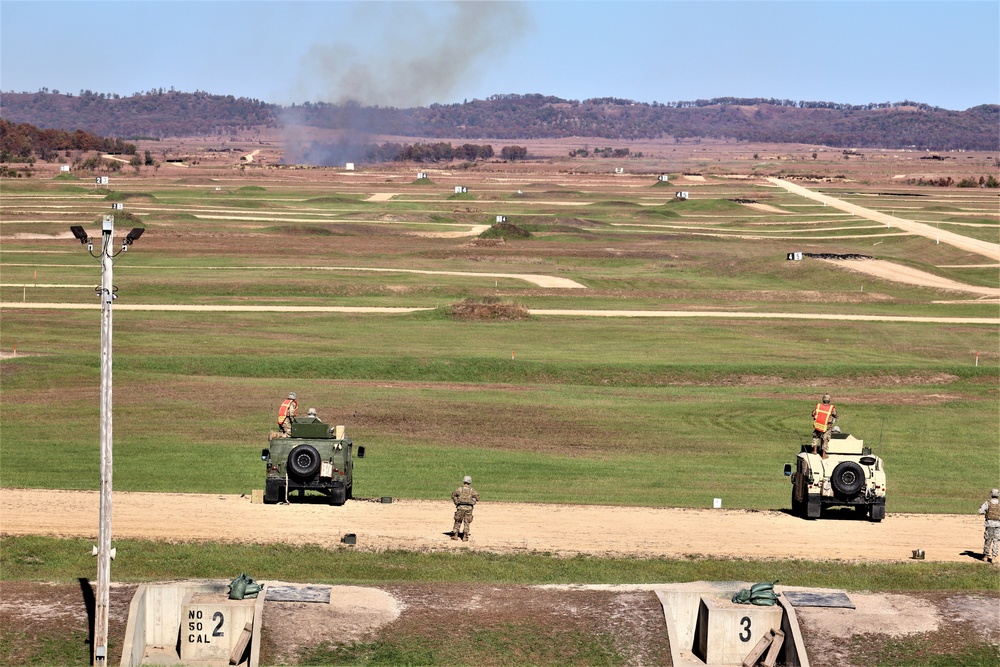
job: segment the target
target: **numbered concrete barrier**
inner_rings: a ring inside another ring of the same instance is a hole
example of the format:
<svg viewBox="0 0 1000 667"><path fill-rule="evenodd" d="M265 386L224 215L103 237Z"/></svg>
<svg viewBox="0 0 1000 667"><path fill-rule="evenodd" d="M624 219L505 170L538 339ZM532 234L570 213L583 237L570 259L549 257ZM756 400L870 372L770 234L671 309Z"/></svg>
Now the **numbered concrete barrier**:
<svg viewBox="0 0 1000 667"><path fill-rule="evenodd" d="M761 638L781 629L783 610L781 606L759 606L748 604L737 604L722 596L703 595L700 601L695 641L696 655L707 664L714 665L741 664Z"/></svg>
<svg viewBox="0 0 1000 667"><path fill-rule="evenodd" d="M218 661L228 664L230 655L239 640L243 627L248 623L253 624L255 599L229 600L225 594L196 592L187 595L182 605L180 640L180 658L183 663Z"/></svg>

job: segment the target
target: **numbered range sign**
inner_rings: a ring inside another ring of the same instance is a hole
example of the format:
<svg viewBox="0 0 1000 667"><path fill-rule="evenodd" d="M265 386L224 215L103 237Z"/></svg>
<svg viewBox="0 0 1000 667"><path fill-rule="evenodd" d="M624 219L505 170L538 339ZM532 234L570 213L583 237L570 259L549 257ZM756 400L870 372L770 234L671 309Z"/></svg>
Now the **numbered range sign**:
<svg viewBox="0 0 1000 667"><path fill-rule="evenodd" d="M246 623L253 622L255 600L229 600L223 593L190 593L181 606L180 657L183 663L202 661L228 661Z"/></svg>

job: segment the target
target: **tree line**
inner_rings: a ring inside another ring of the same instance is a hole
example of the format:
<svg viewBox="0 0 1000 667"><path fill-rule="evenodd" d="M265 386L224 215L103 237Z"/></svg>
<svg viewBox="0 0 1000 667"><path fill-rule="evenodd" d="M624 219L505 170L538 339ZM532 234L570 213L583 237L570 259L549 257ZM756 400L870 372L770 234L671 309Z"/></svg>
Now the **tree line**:
<svg viewBox="0 0 1000 667"><path fill-rule="evenodd" d="M49 92L1 94L0 116L12 122L69 130L78 129L108 137L225 136L253 127L306 126L344 130L359 136L382 135L471 140L511 140L583 136L616 140L711 138L774 143L802 143L837 147L1000 150L1000 104L985 104L962 111L952 111L908 100L855 105L818 101L799 101L771 98L720 97L702 100L647 103L612 97L571 100L537 94L494 95L485 99L412 108L313 103L282 107L251 98L157 90L126 97L82 90L79 96Z"/></svg>
<svg viewBox="0 0 1000 667"><path fill-rule="evenodd" d="M136 155L136 145L120 139L101 137L78 129L71 132L57 129L42 129L27 123L16 124L0 118L0 162L28 162L37 157L45 160L54 159L59 151L100 151L106 153Z"/></svg>
<svg viewBox="0 0 1000 667"><path fill-rule="evenodd" d="M366 147L363 154L365 162L398 162L403 161L427 163L446 162L457 160L472 162L494 158L494 150L492 145L465 144L455 147L449 142L440 142L431 144L421 143L409 144L401 143L387 142L380 145L371 144Z"/></svg>

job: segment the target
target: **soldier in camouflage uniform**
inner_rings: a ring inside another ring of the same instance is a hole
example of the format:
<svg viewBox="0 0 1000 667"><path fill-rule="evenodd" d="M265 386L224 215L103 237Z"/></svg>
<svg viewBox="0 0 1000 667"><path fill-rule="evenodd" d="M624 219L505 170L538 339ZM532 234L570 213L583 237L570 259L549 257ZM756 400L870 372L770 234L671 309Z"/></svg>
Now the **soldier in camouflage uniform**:
<svg viewBox="0 0 1000 667"><path fill-rule="evenodd" d="M456 507L454 518L454 526L451 540L458 540L461 530L463 541L468 541L470 537L470 525L473 519L473 510L480 497L477 492L472 486L472 480L471 476L465 476L461 487L457 488L451 495L452 500ZM462 529L464 523L464 532Z"/></svg>
<svg viewBox="0 0 1000 667"><path fill-rule="evenodd" d="M994 488L991 492L991 498L982 504L978 513L985 515L984 542L983 556L986 561L992 563L997 562L998 550L1000 543L1000 489Z"/></svg>

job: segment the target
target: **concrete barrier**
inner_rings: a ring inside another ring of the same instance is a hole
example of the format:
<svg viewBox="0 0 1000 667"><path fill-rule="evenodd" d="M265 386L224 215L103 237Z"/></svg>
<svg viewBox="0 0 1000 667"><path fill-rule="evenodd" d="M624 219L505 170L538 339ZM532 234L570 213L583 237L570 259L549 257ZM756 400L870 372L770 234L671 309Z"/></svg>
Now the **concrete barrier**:
<svg viewBox="0 0 1000 667"><path fill-rule="evenodd" d="M120 667L137 667L141 665L174 665L184 663L225 666L246 622L252 623L253 632L249 660L240 664L257 667L259 663L261 621L266 590L266 585L255 599L228 601L228 581L189 581L158 584L143 584L138 587L130 605Z"/></svg>
<svg viewBox="0 0 1000 667"><path fill-rule="evenodd" d="M779 659L788 667L810 667L793 606L782 604L781 597L775 607L736 604L731 602L732 595L751 585L744 582L713 582L698 581L678 584L665 584L654 589L664 611L673 667L738 666L762 637L772 629L784 632L785 640L780 649Z"/></svg>

